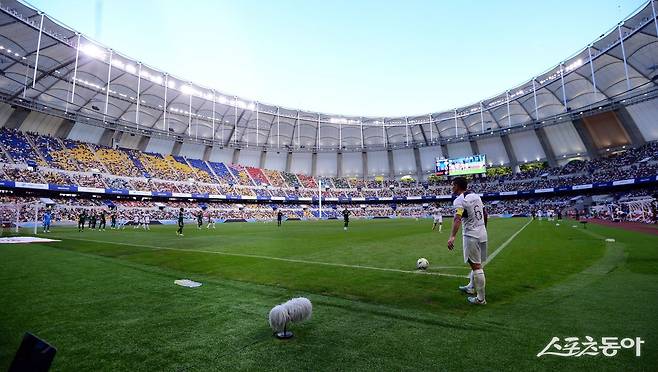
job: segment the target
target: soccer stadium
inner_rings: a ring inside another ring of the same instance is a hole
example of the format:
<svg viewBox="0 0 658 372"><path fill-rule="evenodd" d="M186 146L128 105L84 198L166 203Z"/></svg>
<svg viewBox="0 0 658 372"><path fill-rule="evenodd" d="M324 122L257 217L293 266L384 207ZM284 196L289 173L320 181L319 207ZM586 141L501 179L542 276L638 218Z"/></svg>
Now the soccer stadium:
<svg viewBox="0 0 658 372"><path fill-rule="evenodd" d="M341 115L280 106L230 94L161 70L145 49L140 61L122 54L120 45L104 45L21 0L0 1L0 216L3 228L0 249L0 368L13 371L200 370L656 370L658 352L658 1L646 1L574 55L545 62L553 67L491 98L473 94L471 105L418 115L387 117Z"/></svg>

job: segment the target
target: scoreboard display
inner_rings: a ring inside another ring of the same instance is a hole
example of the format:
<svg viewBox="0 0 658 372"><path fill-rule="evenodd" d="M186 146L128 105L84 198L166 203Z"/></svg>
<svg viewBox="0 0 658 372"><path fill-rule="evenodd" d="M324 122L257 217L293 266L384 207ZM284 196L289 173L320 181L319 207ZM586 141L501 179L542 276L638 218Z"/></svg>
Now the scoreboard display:
<svg viewBox="0 0 658 372"><path fill-rule="evenodd" d="M483 154L479 154L465 157L448 159L440 158L436 158L436 174L441 175L456 176L486 173L486 156Z"/></svg>

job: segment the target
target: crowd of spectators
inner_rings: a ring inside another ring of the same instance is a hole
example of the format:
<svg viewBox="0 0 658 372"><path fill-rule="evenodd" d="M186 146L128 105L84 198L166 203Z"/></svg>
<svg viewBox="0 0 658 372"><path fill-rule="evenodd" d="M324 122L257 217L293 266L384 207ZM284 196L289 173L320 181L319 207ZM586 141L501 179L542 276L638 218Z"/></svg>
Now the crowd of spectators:
<svg viewBox="0 0 658 372"><path fill-rule="evenodd" d="M319 217L318 205L282 204L271 203L243 204L216 202L196 202L187 200L155 201L147 198L140 200L136 198L111 200L98 197L60 197L48 197L56 203L48 208L52 209L54 221L76 221L79 214L83 211L114 213L131 221L135 215L149 215L152 221L161 220L175 220L179 209L184 207L186 218L193 219L199 212L208 218L223 220L250 220L269 221L274 219L278 210L282 210L287 218L302 219L311 219ZM572 216L578 213L582 217L608 219L615 221L625 221L654 222L658 201L649 189L641 192L618 193L584 197L559 196L527 199L484 200L487 211L491 217L528 216ZM322 218L341 218L343 208L348 208L354 218L427 218L438 212L447 217L452 215L453 211L451 200L447 200L434 203L402 203L349 205L329 203L323 205ZM34 221L34 205L40 198L36 197L5 194L0 196L0 216L4 222L14 222L16 217L15 212L18 208L21 222Z"/></svg>
<svg viewBox="0 0 658 372"><path fill-rule="evenodd" d="M314 177L285 172L185 158L181 156L162 155L117 148L112 148L3 128L0 131L0 155L4 156L2 178L9 180L34 183L72 184L87 187L129 189L144 191L160 191L250 196L305 197L318 197L318 183L322 182L322 196L335 198L408 197L430 195L451 195L450 180L434 179L428 182L402 182L394 180L335 177ZM483 193L544 189L565 186L607 182L632 178L658 175L658 142L650 142L639 148L625 148L593 160L574 160L559 167L551 168L542 163L524 165L523 171L514 173L497 172L491 177L474 177L469 181L471 191Z"/></svg>

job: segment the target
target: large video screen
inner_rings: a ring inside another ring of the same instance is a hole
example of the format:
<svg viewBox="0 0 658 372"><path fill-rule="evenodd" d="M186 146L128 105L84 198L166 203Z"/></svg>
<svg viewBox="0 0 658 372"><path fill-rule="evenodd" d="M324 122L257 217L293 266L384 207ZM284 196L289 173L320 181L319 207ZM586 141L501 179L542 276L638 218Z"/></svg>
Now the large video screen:
<svg viewBox="0 0 658 372"><path fill-rule="evenodd" d="M450 159L446 159L436 158L436 175L442 175L455 176L486 173L486 155L481 154L466 157Z"/></svg>
<svg viewBox="0 0 658 372"><path fill-rule="evenodd" d="M449 159L443 159L437 158L436 161L436 174L439 175L448 175L449 167Z"/></svg>

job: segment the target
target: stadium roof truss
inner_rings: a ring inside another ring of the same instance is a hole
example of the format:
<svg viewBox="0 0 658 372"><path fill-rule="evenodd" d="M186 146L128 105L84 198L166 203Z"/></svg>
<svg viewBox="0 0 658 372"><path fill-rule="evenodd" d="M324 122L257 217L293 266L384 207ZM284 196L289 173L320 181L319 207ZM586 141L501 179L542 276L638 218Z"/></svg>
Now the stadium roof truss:
<svg viewBox="0 0 658 372"><path fill-rule="evenodd" d="M268 147L315 151L358 150L425 146L463 140L482 135L495 135L521 127L547 125L561 116L648 94L655 95L658 64L658 25L656 1L649 1L623 21L576 54L527 82L481 102L447 111L400 117L357 117L311 112L252 101L187 81L125 56L92 40L20 1L3 1L0 6L0 91L7 101L29 103L33 106L60 110L73 120L93 120L107 126L138 130L155 135L174 136L228 146Z"/></svg>

